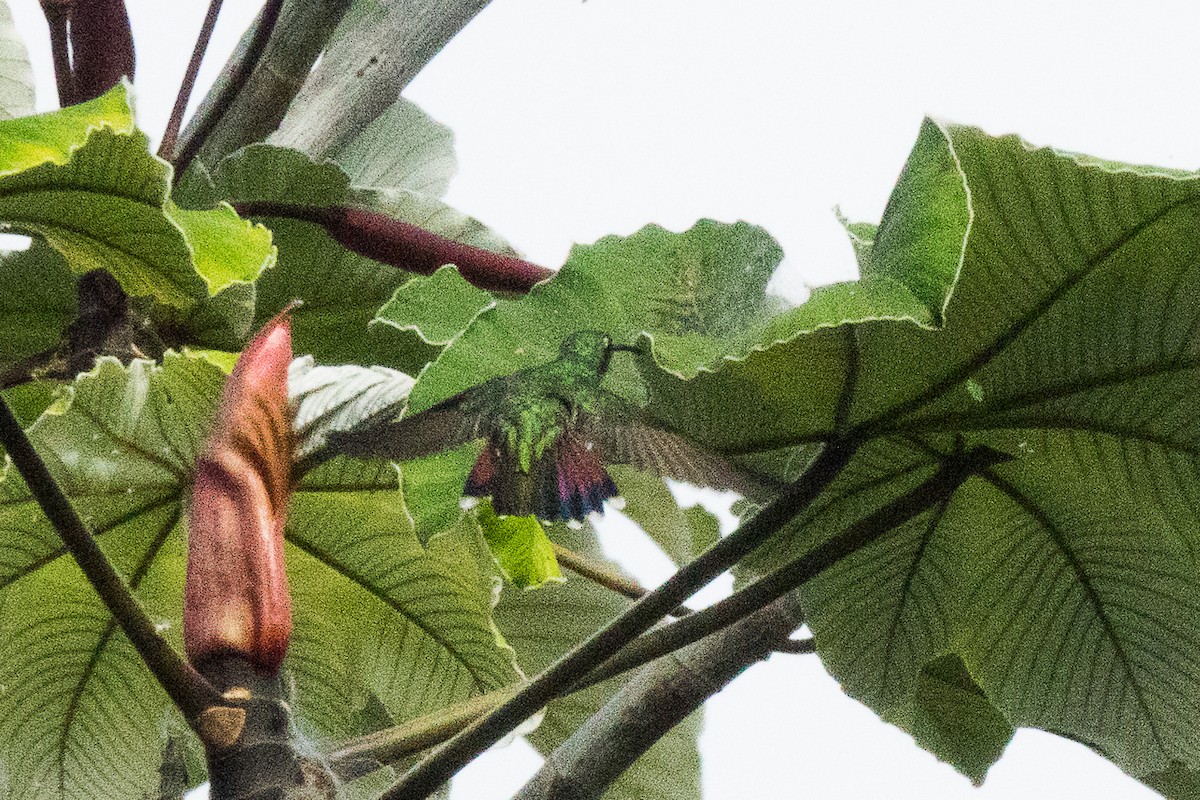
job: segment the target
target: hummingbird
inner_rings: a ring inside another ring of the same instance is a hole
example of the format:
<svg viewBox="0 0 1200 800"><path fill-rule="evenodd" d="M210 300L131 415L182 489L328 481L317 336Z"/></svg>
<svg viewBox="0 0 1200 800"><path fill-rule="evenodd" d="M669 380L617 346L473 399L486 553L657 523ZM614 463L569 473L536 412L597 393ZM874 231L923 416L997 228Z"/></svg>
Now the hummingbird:
<svg viewBox="0 0 1200 800"><path fill-rule="evenodd" d="M579 331L562 340L559 357L547 363L488 380L412 416L395 420L382 413L349 431L330 434L330 450L357 457L385 457L398 461L424 457L483 438L485 445L464 482L465 497L491 497L494 511L502 515L534 515L543 520L583 521L591 512L602 512L604 502L620 494L605 465L618 463L695 484L747 493L762 492L763 485L744 476L720 456L646 420L637 408L601 386L615 352L642 352L638 347L615 344L607 334L597 331Z"/></svg>

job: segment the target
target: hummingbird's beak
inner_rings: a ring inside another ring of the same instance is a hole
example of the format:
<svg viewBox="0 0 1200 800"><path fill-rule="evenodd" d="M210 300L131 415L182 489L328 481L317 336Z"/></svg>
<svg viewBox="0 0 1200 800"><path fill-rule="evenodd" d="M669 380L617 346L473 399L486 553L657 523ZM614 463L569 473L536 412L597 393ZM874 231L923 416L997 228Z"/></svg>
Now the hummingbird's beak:
<svg viewBox="0 0 1200 800"><path fill-rule="evenodd" d="M641 347L634 345L630 345L610 344L608 347L609 352L614 352L621 351L641 354L645 351Z"/></svg>

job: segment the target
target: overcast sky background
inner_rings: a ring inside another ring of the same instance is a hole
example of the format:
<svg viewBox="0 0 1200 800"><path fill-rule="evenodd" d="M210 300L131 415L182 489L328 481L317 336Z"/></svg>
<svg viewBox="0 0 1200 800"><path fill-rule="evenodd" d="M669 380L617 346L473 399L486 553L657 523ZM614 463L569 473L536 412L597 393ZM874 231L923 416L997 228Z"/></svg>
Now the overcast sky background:
<svg viewBox="0 0 1200 800"><path fill-rule="evenodd" d="M788 253L776 286L796 298L805 286L854 277L853 255L831 209L838 204L851 219L877 221L925 114L979 126L992 134L1019 133L1032 142L1119 160L1191 169L1200 164L1200 113L1194 100L1200 79L1200 4L1184 2L901 2L780 2L776 0L495 0L413 83L406 95L456 132L459 169L446 200L497 229L535 261L557 267L573 242L587 243L607 234L628 234L652 221L680 231L702 217L763 224ZM1081 746L1037 731L1021 731L980 790L843 694L814 657L777 656L751 670L710 703L702 746L706 800L821 798L1124 800L1158 796ZM141 124L157 143L207 3L198 0L128 0L138 48L137 99ZM520 743L481 758L456 782L455 800L507 799L539 764L531 750ZM41 109L54 106L52 72L37 0L8 0L35 61ZM227 2L201 80L206 86L261 3ZM666 561L641 547L632 568L651 583L669 574Z"/></svg>

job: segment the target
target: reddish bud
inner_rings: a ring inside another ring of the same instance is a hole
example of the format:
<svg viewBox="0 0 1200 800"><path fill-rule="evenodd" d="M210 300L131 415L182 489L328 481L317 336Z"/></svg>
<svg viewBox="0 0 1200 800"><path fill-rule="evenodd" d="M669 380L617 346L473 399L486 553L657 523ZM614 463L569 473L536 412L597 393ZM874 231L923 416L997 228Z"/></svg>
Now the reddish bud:
<svg viewBox="0 0 1200 800"><path fill-rule="evenodd" d="M134 46L128 14L123 0L76 0L70 11L70 38L75 95L74 102L82 102L97 97L113 87L124 76L134 79Z"/></svg>
<svg viewBox="0 0 1200 800"><path fill-rule="evenodd" d="M193 665L221 655L241 655L265 673L275 674L286 652L291 630L291 613L283 550L283 535L290 489L293 454L292 415L288 402L287 375L292 355L288 309L264 326L243 352L224 388L215 426L196 465L189 518L188 558L184 608L184 646Z"/></svg>

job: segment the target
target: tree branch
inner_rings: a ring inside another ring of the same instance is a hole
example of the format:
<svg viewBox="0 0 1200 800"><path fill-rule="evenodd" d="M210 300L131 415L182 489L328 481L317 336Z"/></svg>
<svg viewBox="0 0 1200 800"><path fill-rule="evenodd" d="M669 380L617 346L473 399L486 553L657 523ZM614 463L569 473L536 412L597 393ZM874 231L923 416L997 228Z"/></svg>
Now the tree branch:
<svg viewBox="0 0 1200 800"><path fill-rule="evenodd" d="M158 150L159 157L169 159L174 152L177 139L182 123L182 119L195 84L195 80L212 36L223 0L210 0L210 4L198 35L194 50L186 70Z"/></svg>
<svg viewBox="0 0 1200 800"><path fill-rule="evenodd" d="M186 163L198 157L209 166L215 166L222 157L244 145L261 140L276 128L323 48L350 5L352 0L285 0L272 32L265 32L273 9L264 6L255 22L243 35L221 76L216 81L185 128L175 157L177 178L183 174L178 165L184 152L189 152ZM243 87L235 95L229 86L240 82ZM249 73L245 80L233 80L243 73Z"/></svg>
<svg viewBox="0 0 1200 800"><path fill-rule="evenodd" d="M0 441L30 491L93 587L152 673L187 720L194 725L203 710L224 703L219 693L158 635L152 622L104 555L38 454L6 402L0 397Z"/></svg>
<svg viewBox="0 0 1200 800"><path fill-rule="evenodd" d="M388 0L370 5L361 20L357 20L352 30L338 36L304 83L270 143L300 150L317 160L330 155L334 149L358 133L392 105L414 77L490 0Z"/></svg>
<svg viewBox="0 0 1200 800"><path fill-rule="evenodd" d="M234 99L240 97L251 74L259 62L275 28L284 0L267 0L249 35L245 50L231 64L214 98L212 105L202 105L197 114L196 126L172 160L175 168L175 176L182 176L215 127L234 105Z"/></svg>
<svg viewBox="0 0 1200 800"><path fill-rule="evenodd" d="M791 597L780 599L714 637L648 667L638 673L548 757L543 767L513 800L585 800L601 797L610 784L655 742L748 667L768 656L803 620L797 604Z"/></svg>
<svg viewBox="0 0 1200 800"><path fill-rule="evenodd" d="M1009 457L990 448L981 447L947 458L934 475L916 487L864 517L803 555L719 602L634 640L585 678L586 684L592 685L693 643L743 619L818 575L846 556L867 546L885 534L933 507L947 502L963 481L978 471Z"/></svg>
<svg viewBox="0 0 1200 800"><path fill-rule="evenodd" d="M817 458L804 474L754 517L685 567L607 626L557 661L500 708L460 733L406 774L381 796L380 800L424 800L471 759L503 737L550 700L564 692L635 637L643 633L671 611L806 508L842 470L858 447L857 440L832 442Z"/></svg>

